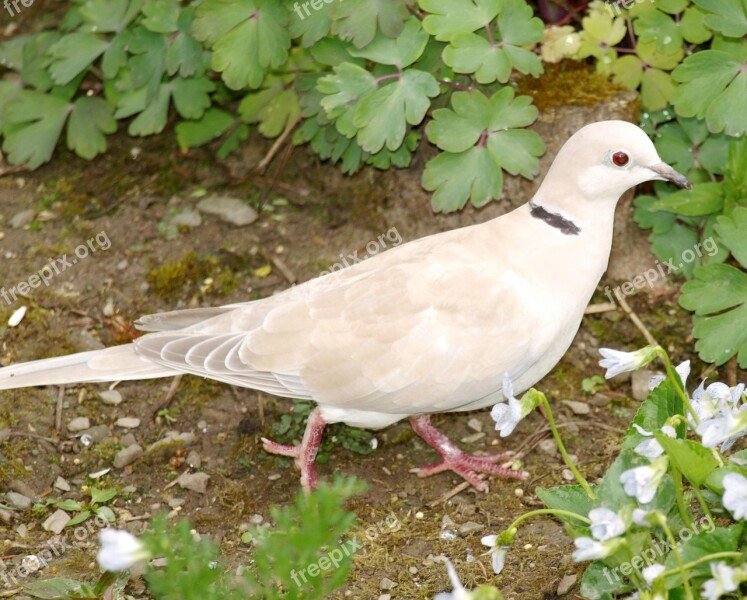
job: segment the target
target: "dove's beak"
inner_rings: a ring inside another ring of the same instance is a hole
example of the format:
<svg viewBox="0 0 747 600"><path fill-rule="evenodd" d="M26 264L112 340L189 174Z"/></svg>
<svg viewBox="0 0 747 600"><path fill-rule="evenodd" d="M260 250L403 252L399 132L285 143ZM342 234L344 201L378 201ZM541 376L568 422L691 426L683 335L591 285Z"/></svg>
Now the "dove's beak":
<svg viewBox="0 0 747 600"><path fill-rule="evenodd" d="M670 181L679 187L684 188L689 190L692 189L692 185L686 177L680 173L676 171L669 165L663 162L647 167L652 171L658 175L658 179Z"/></svg>

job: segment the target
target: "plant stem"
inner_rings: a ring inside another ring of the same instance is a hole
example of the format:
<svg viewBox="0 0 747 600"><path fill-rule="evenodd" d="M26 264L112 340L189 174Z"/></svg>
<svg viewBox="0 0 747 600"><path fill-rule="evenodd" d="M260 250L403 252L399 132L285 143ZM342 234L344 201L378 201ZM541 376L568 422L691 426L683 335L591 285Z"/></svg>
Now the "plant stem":
<svg viewBox="0 0 747 600"><path fill-rule="evenodd" d="M590 519L581 515L568 511L560 509L537 509L524 514L518 517L507 529L507 531L517 528L520 523L529 518L540 515L557 515L571 517L587 524L591 523Z"/></svg>
<svg viewBox="0 0 747 600"><path fill-rule="evenodd" d="M682 478L682 473L675 467L671 465L671 470L674 483L676 501L678 509L683 520L688 528L692 530L693 528L692 522L687 512L687 509L685 505Z"/></svg>
<svg viewBox="0 0 747 600"><path fill-rule="evenodd" d="M703 511L710 521L713 523L713 518L710 510L708 505L705 501L701 493L699 488L693 484L693 491Z"/></svg>
<svg viewBox="0 0 747 600"><path fill-rule="evenodd" d="M579 484L584 490L590 499L595 500L596 496L594 492L584 477L578 470L574 463L570 458L566 449L558 433L554 418L549 402L543 393L541 396L543 405L546 411L546 416L554 438L561 454L564 460Z"/></svg>
<svg viewBox="0 0 747 600"><path fill-rule="evenodd" d="M688 396L682 386L681 381L665 350L659 346L656 349L657 354L661 359L665 366L665 369L669 378L672 382L678 395L682 401L685 408L690 414L696 426L700 423L700 419L691 404Z"/></svg>
<svg viewBox="0 0 747 600"><path fill-rule="evenodd" d="M703 563L722 558L741 558L742 554L739 552L724 551L724 552L709 554L701 557L683 565L686 570ZM662 572L661 577L665 577L676 574L680 571L679 566L678 568L672 569Z"/></svg>
<svg viewBox="0 0 747 600"><path fill-rule="evenodd" d="M682 557L677 546L677 543L667 523L666 519L663 515L659 515L658 522L664 531L671 545L672 552L678 565L677 571L681 574L684 589L687 600L694 600L693 594L687 574L687 570L682 560Z"/></svg>

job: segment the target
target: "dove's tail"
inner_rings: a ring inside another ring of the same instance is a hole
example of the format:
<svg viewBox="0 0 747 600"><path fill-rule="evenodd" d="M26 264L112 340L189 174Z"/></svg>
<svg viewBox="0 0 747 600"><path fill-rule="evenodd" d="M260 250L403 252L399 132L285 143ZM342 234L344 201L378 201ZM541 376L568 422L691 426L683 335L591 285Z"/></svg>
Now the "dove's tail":
<svg viewBox="0 0 747 600"><path fill-rule="evenodd" d="M109 348L23 363L0 368L0 390L45 385L59 385L71 383L96 382L149 379L176 375L178 372L143 358L136 352L134 343Z"/></svg>

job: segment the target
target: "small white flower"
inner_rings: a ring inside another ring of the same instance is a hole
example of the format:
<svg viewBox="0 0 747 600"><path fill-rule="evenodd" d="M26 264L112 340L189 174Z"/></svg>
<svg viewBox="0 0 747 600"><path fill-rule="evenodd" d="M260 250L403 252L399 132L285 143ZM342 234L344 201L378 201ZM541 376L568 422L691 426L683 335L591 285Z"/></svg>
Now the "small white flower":
<svg viewBox="0 0 747 600"><path fill-rule="evenodd" d="M619 536L625 531L626 527L624 522L616 512L604 507L594 509L589 512L588 516L591 521L590 528L592 536L600 541L605 541Z"/></svg>
<svg viewBox="0 0 747 600"><path fill-rule="evenodd" d="M690 361L688 360L680 364L675 369L679 376L686 390L686 383L691 370ZM649 390L652 391L668 378L664 375L659 374L652 376L649 382Z"/></svg>
<svg viewBox="0 0 747 600"><path fill-rule="evenodd" d="M604 558L616 552L622 542L618 539L614 539L605 541L598 541L588 537L578 537L574 539L576 549L572 554L573 559L577 562L597 560Z"/></svg>
<svg viewBox="0 0 747 600"><path fill-rule="evenodd" d="M625 492L630 496L635 496L640 504L646 504L651 502L656 492L667 469L668 464L668 460L664 455L653 461L650 465L636 467L623 472L620 476L620 482L623 484Z"/></svg>
<svg viewBox="0 0 747 600"><path fill-rule="evenodd" d="M507 372L503 377L502 388L502 393L508 403L499 403L494 406L491 411L491 416L496 423L495 429L500 432L500 437L506 437L511 434L520 421L528 415L538 404L536 397L532 394L532 390L523 396L521 400L515 399L513 384Z"/></svg>
<svg viewBox="0 0 747 600"><path fill-rule="evenodd" d="M740 520L747 520L747 478L737 473L729 473L723 477L724 492L723 499L723 504L732 514L735 519Z"/></svg>
<svg viewBox="0 0 747 600"><path fill-rule="evenodd" d="M657 458L663 454L664 450L660 443L654 438L649 440L645 440L638 444L634 450L634 452L651 460ZM676 438L676 432L672 426L668 425L664 425L661 431L669 437ZM638 426L637 430L644 435L644 430Z"/></svg>
<svg viewBox="0 0 747 600"><path fill-rule="evenodd" d="M495 574L500 574L504 568L506 555L509 548L509 546L497 546L496 543L498 536L494 535L483 536L481 540L482 544L491 548L491 550L485 554L487 555L491 555L491 561L493 570Z"/></svg>
<svg viewBox="0 0 747 600"><path fill-rule="evenodd" d="M657 563L643 569L642 572L644 578L646 582L650 585L666 570L665 566Z"/></svg>
<svg viewBox="0 0 747 600"><path fill-rule="evenodd" d="M139 561L149 557L149 553L143 544L134 536L128 532L112 528L102 529L99 535L101 547L97 555L97 562L105 571L121 571L129 568Z"/></svg>
<svg viewBox="0 0 747 600"><path fill-rule="evenodd" d="M730 445L738 438L747 433L747 405L743 405L739 410L728 410L713 418L702 420L696 428L696 432L701 436L703 446L708 447L714 447L722 443Z"/></svg>
<svg viewBox="0 0 747 600"><path fill-rule="evenodd" d="M633 522L637 525L643 527L650 527L652 523L649 518L653 511L647 511L643 509L637 508L633 510L632 517Z"/></svg>
<svg viewBox="0 0 747 600"><path fill-rule="evenodd" d="M711 574L714 578L705 582L702 589L703 595L707 600L716 600L726 593L736 591L738 587L736 579L736 571L723 562L710 563Z"/></svg>
<svg viewBox="0 0 747 600"><path fill-rule="evenodd" d="M450 560L445 559L447 570L453 589L452 593L445 592L437 594L434 598L434 600L470 600L472 597L472 593L466 590L460 581L453 565Z"/></svg>
<svg viewBox="0 0 747 600"><path fill-rule="evenodd" d="M654 346L648 346L634 352L627 352L604 348L600 348L599 351L603 358L599 363L600 366L606 369L605 378L609 379L621 373L636 370L650 363L656 356L656 350Z"/></svg>

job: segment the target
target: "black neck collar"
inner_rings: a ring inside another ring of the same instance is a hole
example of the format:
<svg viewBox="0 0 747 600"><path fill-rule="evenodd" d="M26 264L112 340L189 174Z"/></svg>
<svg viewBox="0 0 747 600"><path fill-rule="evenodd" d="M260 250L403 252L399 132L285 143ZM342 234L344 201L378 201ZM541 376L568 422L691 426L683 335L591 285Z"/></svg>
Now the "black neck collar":
<svg viewBox="0 0 747 600"><path fill-rule="evenodd" d="M559 214L553 213L538 205L531 201L529 203L531 216L538 219L559 230L566 235L578 235L581 230L574 222L567 219Z"/></svg>

